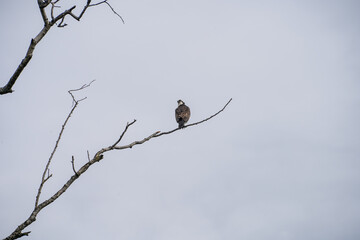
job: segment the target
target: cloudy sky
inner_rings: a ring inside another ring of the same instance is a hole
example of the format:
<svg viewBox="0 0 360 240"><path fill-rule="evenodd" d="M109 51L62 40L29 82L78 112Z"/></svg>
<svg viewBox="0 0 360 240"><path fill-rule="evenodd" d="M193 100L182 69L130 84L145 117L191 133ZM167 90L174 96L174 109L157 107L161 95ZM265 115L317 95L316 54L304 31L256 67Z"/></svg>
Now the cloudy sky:
<svg viewBox="0 0 360 240"><path fill-rule="evenodd" d="M160 0L146 1L109 1L125 21L125 25L105 4L89 9L80 22L67 18L68 27L51 29L35 50L33 58L14 86L15 93L0 96L0 162L0 237L6 237L31 214L42 172L64 121L71 108L71 98L67 91L97 79L90 87L76 96L88 98L79 105L69 122L50 169L53 176L44 187L42 201L56 192L72 174L71 156L75 156L75 167L79 167L87 161L86 150L92 154L116 141L128 121L137 120L124 137L122 144L142 139L156 131L167 131L175 128L174 110L180 98L192 109L191 123L201 120L220 110L229 99L234 98L226 110L215 118L200 125L157 138L131 149L106 153L103 161L94 165L57 200L38 215L36 222L26 229L33 232L25 239L52 239L203 240L244 239L251 240L360 239L360 93L360 1L335 0L327 1ZM39 32L43 25L36 1L21 0L0 2L0 86L6 83L24 56L31 39ZM62 10L72 5L72 1L63 1ZM78 2L77 14L86 1Z"/></svg>

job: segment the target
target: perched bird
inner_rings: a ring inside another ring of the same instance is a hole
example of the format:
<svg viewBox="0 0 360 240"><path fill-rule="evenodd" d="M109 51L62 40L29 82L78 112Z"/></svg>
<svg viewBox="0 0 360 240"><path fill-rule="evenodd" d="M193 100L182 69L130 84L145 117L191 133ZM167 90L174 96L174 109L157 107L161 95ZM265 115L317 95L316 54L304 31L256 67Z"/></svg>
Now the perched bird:
<svg viewBox="0 0 360 240"><path fill-rule="evenodd" d="M191 114L190 112L190 108L187 106L185 104L182 100L178 100L178 106L175 111L175 115L176 121L179 125L179 128L183 128L185 123L189 120Z"/></svg>

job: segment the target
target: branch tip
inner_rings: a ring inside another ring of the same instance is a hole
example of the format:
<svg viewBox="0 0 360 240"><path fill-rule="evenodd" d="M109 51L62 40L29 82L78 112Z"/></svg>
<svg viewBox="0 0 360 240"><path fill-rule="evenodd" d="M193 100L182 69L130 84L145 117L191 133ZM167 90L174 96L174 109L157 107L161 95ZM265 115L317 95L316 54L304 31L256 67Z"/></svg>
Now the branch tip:
<svg viewBox="0 0 360 240"><path fill-rule="evenodd" d="M90 155L88 149L87 152L88 162L92 161L90 159Z"/></svg>
<svg viewBox="0 0 360 240"><path fill-rule="evenodd" d="M72 156L72 161L71 159L72 167L73 171L78 178L79 175L75 169L74 162L74 156Z"/></svg>

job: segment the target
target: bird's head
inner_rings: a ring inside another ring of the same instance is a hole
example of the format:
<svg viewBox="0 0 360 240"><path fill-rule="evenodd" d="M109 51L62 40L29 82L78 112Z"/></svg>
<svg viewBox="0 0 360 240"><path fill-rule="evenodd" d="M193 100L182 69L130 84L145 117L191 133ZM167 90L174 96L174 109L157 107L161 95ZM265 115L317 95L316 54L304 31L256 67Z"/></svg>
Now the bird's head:
<svg viewBox="0 0 360 240"><path fill-rule="evenodd" d="M177 100L178 106L185 104L182 100L178 100L178 102Z"/></svg>

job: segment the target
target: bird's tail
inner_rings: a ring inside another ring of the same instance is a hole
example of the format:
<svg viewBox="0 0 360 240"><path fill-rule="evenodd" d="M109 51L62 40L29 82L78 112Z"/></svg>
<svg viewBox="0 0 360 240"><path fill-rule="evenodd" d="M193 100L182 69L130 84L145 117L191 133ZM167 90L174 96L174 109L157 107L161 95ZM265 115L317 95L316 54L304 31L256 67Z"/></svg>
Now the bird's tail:
<svg viewBox="0 0 360 240"><path fill-rule="evenodd" d="M183 128L184 127L185 121L182 119L180 119L178 123L179 123L179 128Z"/></svg>

